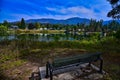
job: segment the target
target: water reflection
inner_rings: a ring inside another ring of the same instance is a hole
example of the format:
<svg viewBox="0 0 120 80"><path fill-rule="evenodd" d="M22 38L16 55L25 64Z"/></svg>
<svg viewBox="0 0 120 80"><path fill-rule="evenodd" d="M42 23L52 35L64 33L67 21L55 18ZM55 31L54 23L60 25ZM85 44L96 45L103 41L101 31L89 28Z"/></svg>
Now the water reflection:
<svg viewBox="0 0 120 80"><path fill-rule="evenodd" d="M16 34L12 35L0 36L0 41L5 40L26 40L39 41L47 41L47 42L51 41L55 41L58 40L56 41L69 40L80 40L86 38L87 36L80 34L64 34L66 33L60 34L43 34L39 33L41 34Z"/></svg>

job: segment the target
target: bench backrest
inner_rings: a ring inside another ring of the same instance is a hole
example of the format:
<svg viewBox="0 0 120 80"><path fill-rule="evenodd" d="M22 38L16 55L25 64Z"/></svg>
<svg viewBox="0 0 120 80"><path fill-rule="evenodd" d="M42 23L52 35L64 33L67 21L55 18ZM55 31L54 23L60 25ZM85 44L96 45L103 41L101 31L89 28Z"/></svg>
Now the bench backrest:
<svg viewBox="0 0 120 80"><path fill-rule="evenodd" d="M88 54L83 54L75 56L63 58L55 59L54 60L52 64L53 67L55 68L68 65L78 63L85 63L98 60L100 57L101 53L86 53Z"/></svg>

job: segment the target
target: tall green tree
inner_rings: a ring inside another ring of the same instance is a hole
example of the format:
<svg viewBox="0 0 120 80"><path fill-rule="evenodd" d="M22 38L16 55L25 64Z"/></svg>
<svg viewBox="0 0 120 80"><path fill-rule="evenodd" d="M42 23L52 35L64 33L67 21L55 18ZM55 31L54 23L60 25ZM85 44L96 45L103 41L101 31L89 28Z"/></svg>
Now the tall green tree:
<svg viewBox="0 0 120 80"><path fill-rule="evenodd" d="M89 31L95 31L96 29L97 24L96 20L92 19L90 21L89 27Z"/></svg>
<svg viewBox="0 0 120 80"><path fill-rule="evenodd" d="M42 26L39 25L41 24L37 22L35 24L35 28L38 29Z"/></svg>
<svg viewBox="0 0 120 80"><path fill-rule="evenodd" d="M26 27L25 21L23 17L21 20L20 27L18 28L22 29L25 29Z"/></svg>
<svg viewBox="0 0 120 80"><path fill-rule="evenodd" d="M21 25L21 22L17 22L16 24L20 29Z"/></svg>
<svg viewBox="0 0 120 80"><path fill-rule="evenodd" d="M96 31L103 31L103 20L101 20L97 22L96 27Z"/></svg>
<svg viewBox="0 0 120 80"><path fill-rule="evenodd" d="M111 31L115 30L115 31L119 29L120 28L120 24L116 21L114 20L108 24L109 28Z"/></svg>
<svg viewBox="0 0 120 80"><path fill-rule="evenodd" d="M120 0L106 0L109 1L110 5L111 3L112 8L113 9L109 11L107 15L108 17L112 17L114 19L120 19Z"/></svg>
<svg viewBox="0 0 120 80"><path fill-rule="evenodd" d="M51 26L48 22L46 25L47 30L48 29L50 29L50 25Z"/></svg>
<svg viewBox="0 0 120 80"><path fill-rule="evenodd" d="M53 24L53 29L56 30L58 29L59 25L57 24Z"/></svg>
<svg viewBox="0 0 120 80"><path fill-rule="evenodd" d="M28 25L28 29L34 29L35 27L33 23L29 23Z"/></svg>

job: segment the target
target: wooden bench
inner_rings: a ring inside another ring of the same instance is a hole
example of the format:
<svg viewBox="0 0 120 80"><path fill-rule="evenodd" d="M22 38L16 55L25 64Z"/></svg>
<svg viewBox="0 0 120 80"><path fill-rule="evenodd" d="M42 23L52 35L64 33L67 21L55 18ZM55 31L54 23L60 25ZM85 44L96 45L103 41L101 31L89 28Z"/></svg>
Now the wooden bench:
<svg viewBox="0 0 120 80"><path fill-rule="evenodd" d="M58 59L54 59L54 61L50 63L51 62L47 62L46 67L46 78L50 77L50 80L54 79L53 78L53 76L56 70L60 71L58 70L63 69L64 69L68 67L75 66L77 66L81 64L88 63L90 64L92 62L98 61L99 59L100 63L100 67L99 72L103 73L102 72L102 69L103 61L101 57L101 53L86 53L88 54L83 54L70 57L62 58Z"/></svg>

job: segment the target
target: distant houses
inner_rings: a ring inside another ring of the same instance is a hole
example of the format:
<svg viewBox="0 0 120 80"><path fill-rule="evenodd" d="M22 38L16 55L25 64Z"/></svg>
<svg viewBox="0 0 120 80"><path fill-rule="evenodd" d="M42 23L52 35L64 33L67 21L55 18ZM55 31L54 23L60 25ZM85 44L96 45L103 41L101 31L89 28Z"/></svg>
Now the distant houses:
<svg viewBox="0 0 120 80"><path fill-rule="evenodd" d="M39 28L39 30L49 30L46 28Z"/></svg>
<svg viewBox="0 0 120 80"><path fill-rule="evenodd" d="M15 25L12 25L8 28L11 30L15 30L19 29L19 27Z"/></svg>

